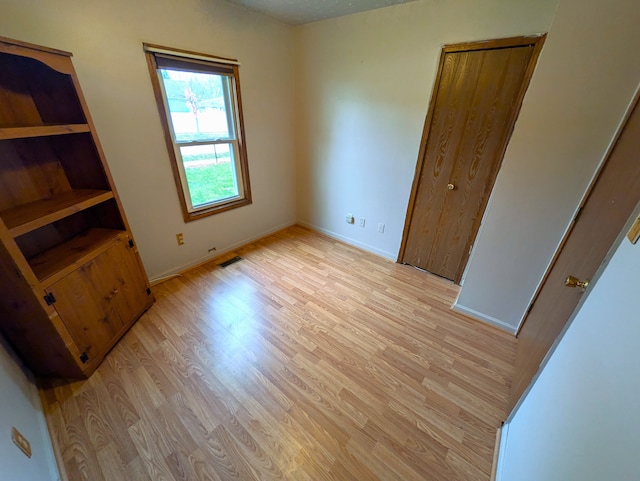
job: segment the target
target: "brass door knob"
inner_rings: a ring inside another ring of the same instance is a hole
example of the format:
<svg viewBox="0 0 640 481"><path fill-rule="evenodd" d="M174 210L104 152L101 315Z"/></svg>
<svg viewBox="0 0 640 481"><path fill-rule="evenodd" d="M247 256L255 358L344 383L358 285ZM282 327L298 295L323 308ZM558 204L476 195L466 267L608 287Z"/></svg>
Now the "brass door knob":
<svg viewBox="0 0 640 481"><path fill-rule="evenodd" d="M447 186L447 189L451 191L455 189L455 185L451 183L450 182Z"/></svg>
<svg viewBox="0 0 640 481"><path fill-rule="evenodd" d="M570 287L579 287L583 289L581 290L585 290L589 284L589 280L581 281L577 278L573 276L569 275L566 279L565 282L565 286Z"/></svg>

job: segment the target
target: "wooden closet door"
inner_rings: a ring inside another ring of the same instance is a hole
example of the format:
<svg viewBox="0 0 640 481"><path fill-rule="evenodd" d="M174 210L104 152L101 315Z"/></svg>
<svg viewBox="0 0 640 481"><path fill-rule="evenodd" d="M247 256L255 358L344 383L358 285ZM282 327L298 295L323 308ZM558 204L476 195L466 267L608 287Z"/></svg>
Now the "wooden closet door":
<svg viewBox="0 0 640 481"><path fill-rule="evenodd" d="M440 67L424 132L419 160L406 219L403 240L399 258L401 262L417 266L458 283L461 278L509 139L544 37L512 39L448 46L443 49Z"/></svg>
<svg viewBox="0 0 640 481"><path fill-rule="evenodd" d="M564 328L584 293L583 289L566 285L568 276L573 276L582 281L590 281L604 260L619 234L640 201L640 104L637 96L635 103L606 160L595 179L547 273L518 335L515 366L510 399L510 408L514 407L539 369L546 355Z"/></svg>

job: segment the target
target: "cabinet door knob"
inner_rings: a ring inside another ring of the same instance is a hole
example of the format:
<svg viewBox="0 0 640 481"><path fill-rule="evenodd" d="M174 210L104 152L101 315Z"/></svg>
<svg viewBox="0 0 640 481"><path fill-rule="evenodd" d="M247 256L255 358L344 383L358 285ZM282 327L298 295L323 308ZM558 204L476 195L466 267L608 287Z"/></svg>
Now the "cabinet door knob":
<svg viewBox="0 0 640 481"><path fill-rule="evenodd" d="M119 288L114 288L109 295L105 296L105 300L109 301L119 292L118 289Z"/></svg>
<svg viewBox="0 0 640 481"><path fill-rule="evenodd" d="M451 191L455 189L455 185L451 183L450 182L447 186L447 189Z"/></svg>

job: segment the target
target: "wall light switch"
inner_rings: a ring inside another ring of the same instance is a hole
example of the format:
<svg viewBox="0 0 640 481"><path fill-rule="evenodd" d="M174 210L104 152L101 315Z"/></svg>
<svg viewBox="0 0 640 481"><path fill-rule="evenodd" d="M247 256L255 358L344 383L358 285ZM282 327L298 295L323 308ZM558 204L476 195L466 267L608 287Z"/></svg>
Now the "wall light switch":
<svg viewBox="0 0 640 481"><path fill-rule="evenodd" d="M632 244L636 244L638 241L640 237L640 215L636 220L633 225L629 231L627 236L628 238Z"/></svg>
<svg viewBox="0 0 640 481"><path fill-rule="evenodd" d="M365 227L365 225L366 219L364 218L359 218L359 226L361 227Z"/></svg>
<svg viewBox="0 0 640 481"><path fill-rule="evenodd" d="M385 228L385 224L383 223L379 223L378 225L377 232L380 233L384 233Z"/></svg>
<svg viewBox="0 0 640 481"><path fill-rule="evenodd" d="M12 440L20 449L27 457L31 458L32 454L30 442L14 427L12 427L11 432L11 436Z"/></svg>

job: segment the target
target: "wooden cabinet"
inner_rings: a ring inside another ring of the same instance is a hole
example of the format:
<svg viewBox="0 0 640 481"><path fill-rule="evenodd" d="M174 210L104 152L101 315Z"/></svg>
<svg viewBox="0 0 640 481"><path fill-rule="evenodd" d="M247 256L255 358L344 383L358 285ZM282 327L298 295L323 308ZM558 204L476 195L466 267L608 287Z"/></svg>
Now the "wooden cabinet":
<svg viewBox="0 0 640 481"><path fill-rule="evenodd" d="M86 377L95 369L108 351L153 301L148 282L78 83L69 53L24 43L0 37L0 284L4 293L0 296L0 329L26 363L38 374L65 377Z"/></svg>

